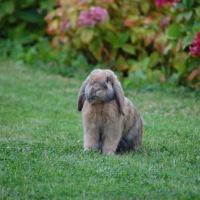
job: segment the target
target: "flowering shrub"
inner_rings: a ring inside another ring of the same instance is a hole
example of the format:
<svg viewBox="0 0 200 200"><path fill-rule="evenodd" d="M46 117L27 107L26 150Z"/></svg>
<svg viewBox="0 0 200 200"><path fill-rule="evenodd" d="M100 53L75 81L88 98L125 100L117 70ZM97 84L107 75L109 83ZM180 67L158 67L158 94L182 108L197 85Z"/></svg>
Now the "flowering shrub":
<svg viewBox="0 0 200 200"><path fill-rule="evenodd" d="M100 1L78 0L58 0L58 7L54 10L48 13L45 19L48 24L47 33L53 36L52 40L52 44L55 49L61 48L66 52L70 49L76 49L77 55L81 53L85 56L89 63L96 64L101 64L101 67L106 67L121 71L124 76L128 76L129 80L126 84L133 80L134 82L138 79L138 85L142 82L151 82L154 80L164 82L174 74L177 74L179 83L184 84L187 82L192 82L194 89L196 83L200 81L198 73L193 72L198 69L199 56L199 35L197 35L200 30L200 5L199 7L200 0L184 0L180 1L176 0L157 0L153 1L147 0L136 1L122 0L104 0Z"/></svg>
<svg viewBox="0 0 200 200"><path fill-rule="evenodd" d="M81 11L80 14L78 23L79 25L83 25L85 27L93 27L97 24L102 24L106 21L108 17L108 13L106 9L99 7L91 7L90 9L85 11Z"/></svg>
<svg viewBox="0 0 200 200"><path fill-rule="evenodd" d="M194 45L189 47L191 55L196 56L200 58L200 32L199 32L196 37L194 41L191 43Z"/></svg>

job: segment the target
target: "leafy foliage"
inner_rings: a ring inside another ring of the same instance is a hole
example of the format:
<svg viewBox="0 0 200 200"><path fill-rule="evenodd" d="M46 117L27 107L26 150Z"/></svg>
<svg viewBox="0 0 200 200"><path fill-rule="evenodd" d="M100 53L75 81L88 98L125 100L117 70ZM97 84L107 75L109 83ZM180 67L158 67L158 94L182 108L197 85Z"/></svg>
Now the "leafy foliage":
<svg viewBox="0 0 200 200"><path fill-rule="evenodd" d="M45 32L44 28L46 24L44 20L44 17L50 9L51 11L54 6L55 6L55 1L53 0L25 0L21 1L15 0L4 0L0 1L0 35L1 39L9 39L16 42L17 43L24 44L28 44L36 42L41 37L45 35Z"/></svg>
<svg viewBox="0 0 200 200"><path fill-rule="evenodd" d="M197 70L199 58L192 56L189 52L189 47L194 39L196 34L200 31L200 23L199 19L200 13L199 1L184 0L178 3L173 0L160 2L156 1L143 0L139 1L135 0L131 1L126 0L92 1L87 0L81 1L69 1L59 0L57 8L50 12L45 18L48 24L47 33L53 36L52 43L53 47L57 49L62 45L67 49L72 48L76 49L77 53L81 53L87 58L88 62L93 64L100 63L102 67L108 67L123 72L124 76L128 76L131 83L131 77L138 77L146 82L151 82L155 80L165 83L167 79L175 74L179 83L184 84L188 81L193 82L193 88L197 87L197 85L200 80L197 72L194 76L194 70ZM101 23L95 23L91 26L80 23L81 13L88 13L90 9L100 8L106 10L109 18ZM157 8L156 4L161 6Z"/></svg>
<svg viewBox="0 0 200 200"><path fill-rule="evenodd" d="M95 67L110 68L121 72L125 78L124 85L139 85L148 83L159 82L163 83L168 82L185 85L189 85L195 90L200 84L200 71L199 66L200 60L199 56L200 52L199 34L200 30L200 0L157 0L153 1L147 0L113 0L101 1L97 0L93 1L89 0L26 0L22 3L16 0L7 1L3 0L0 3L0 35L1 39L0 44L0 56L4 58L11 58L15 61L32 65L36 65L65 76L74 76L78 70L82 72L87 71ZM47 44L50 39L51 44ZM45 29L49 36L46 35Z"/></svg>
<svg viewBox="0 0 200 200"><path fill-rule="evenodd" d="M78 54L74 49L69 49L66 54L61 51L55 51L50 44L48 40L44 38L40 38L36 44L32 46L25 46L16 42L11 41L10 39L0 41L0 50L1 60L6 60L8 59L18 64L28 64L32 66L36 66L48 72L53 73L61 74L62 76L66 76L70 77L75 75L78 70L82 74L90 72L91 66L82 54Z"/></svg>

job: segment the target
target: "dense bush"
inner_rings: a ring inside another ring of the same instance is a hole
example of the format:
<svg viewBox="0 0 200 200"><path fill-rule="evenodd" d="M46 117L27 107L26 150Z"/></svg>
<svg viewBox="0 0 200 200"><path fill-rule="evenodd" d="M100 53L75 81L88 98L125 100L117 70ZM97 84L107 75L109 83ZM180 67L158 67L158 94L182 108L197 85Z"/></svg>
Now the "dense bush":
<svg viewBox="0 0 200 200"><path fill-rule="evenodd" d="M129 77L127 84L133 80L139 84L143 82L151 82L155 80L165 83L168 78L175 78L181 85L191 81L194 88L199 81L199 72L198 65L199 59L197 51L199 46L197 33L200 31L200 22L199 18L200 14L200 0L184 0L177 2L179 0L158 0L154 1L146 0L109 0L105 1L75 0L59 0L56 8L50 12L45 18L48 24L47 33L53 36L52 43L53 47L57 50L61 48L66 52L70 49L75 49L77 54L81 53L85 56L89 63L95 64L100 63L102 67L107 67L121 71L124 75Z"/></svg>
<svg viewBox="0 0 200 200"><path fill-rule="evenodd" d="M45 29L46 24L44 20L44 17L50 9L51 11L56 4L57 3L53 0L25 0L21 1L15 0L0 0L0 35L1 41L9 39L9 40L19 44L32 44L38 41L40 37L44 36L45 32L44 27Z"/></svg>
<svg viewBox="0 0 200 200"><path fill-rule="evenodd" d="M74 49L68 50L66 54L61 51L55 51L50 44L48 40L44 38L40 38L36 44L32 45L25 46L18 43L17 44L12 41L8 39L0 41L0 59L4 61L8 59L20 65L27 64L31 66L35 66L43 69L48 72L61 74L61 75L70 77L75 75L78 76L77 72L82 72L79 74L83 75L83 73L88 73L92 67L85 58L82 54L78 54Z"/></svg>
<svg viewBox="0 0 200 200"><path fill-rule="evenodd" d="M77 71L82 72L89 71L90 65L83 55L76 52L76 50L71 48L68 50L66 54L61 51L55 51L52 47L49 42L49 37L45 31L47 25L44 19L45 15L56 6L56 0L25 0L21 1L13 0L5 1L7 0L0 0L0 60L10 60L18 63L19 64L26 64L39 67L51 72L62 74L64 76L70 76L74 75Z"/></svg>
<svg viewBox="0 0 200 200"><path fill-rule="evenodd" d="M199 67L200 59L200 0L157 0L153 1L149 0L93 0L25 0L22 2L15 0L6 1L0 0L0 58L9 59L19 63L25 63L38 66L65 76L74 76L77 71L83 72L88 71L95 67L110 68L121 72L125 78L123 82L127 85L133 84L138 85L155 82L168 82L175 84L190 85L194 90L200 83L200 71ZM47 23L47 26L44 20L44 16ZM48 36L46 38L45 29Z"/></svg>

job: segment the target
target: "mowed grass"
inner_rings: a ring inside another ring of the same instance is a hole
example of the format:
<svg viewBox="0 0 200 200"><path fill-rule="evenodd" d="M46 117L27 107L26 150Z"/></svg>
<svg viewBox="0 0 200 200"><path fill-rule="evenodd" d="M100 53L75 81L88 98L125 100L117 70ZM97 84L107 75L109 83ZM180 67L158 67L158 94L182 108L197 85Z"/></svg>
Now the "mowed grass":
<svg viewBox="0 0 200 200"><path fill-rule="evenodd" d="M126 96L131 99L139 110L144 119L145 129L143 140L143 146L139 151L129 154L110 156L103 155L97 151L83 152L83 132L81 120L81 113L77 111L77 94L82 81L64 78L56 75L49 75L39 70L11 65L3 63L0 68L0 195L1 199L200 199L200 105L198 99L190 98L181 98L169 93L155 92L140 93L133 90L125 90Z"/></svg>

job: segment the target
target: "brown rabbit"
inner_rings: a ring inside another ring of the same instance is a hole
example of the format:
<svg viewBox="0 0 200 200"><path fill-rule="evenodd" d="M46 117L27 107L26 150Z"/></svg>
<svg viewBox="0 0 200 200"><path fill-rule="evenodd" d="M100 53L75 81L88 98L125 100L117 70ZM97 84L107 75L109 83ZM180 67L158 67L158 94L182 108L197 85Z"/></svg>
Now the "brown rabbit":
<svg viewBox="0 0 200 200"><path fill-rule="evenodd" d="M80 89L78 97L78 110L82 112L83 121L84 137L84 150L95 149L99 149L103 152L108 155L114 155L115 152L118 153L137 150L142 144L143 126L143 122L141 117L139 113L136 108L131 101L124 96L124 93L120 83L118 80L116 75L110 70L104 70L99 69L91 71L91 73L83 83Z"/></svg>

